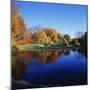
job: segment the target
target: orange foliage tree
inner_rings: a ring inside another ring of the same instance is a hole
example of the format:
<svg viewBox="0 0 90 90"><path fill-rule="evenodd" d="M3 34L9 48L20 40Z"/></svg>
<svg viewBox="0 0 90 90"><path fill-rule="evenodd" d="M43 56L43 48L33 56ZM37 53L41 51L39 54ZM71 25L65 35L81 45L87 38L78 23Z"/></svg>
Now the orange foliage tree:
<svg viewBox="0 0 90 90"><path fill-rule="evenodd" d="M51 43L58 43L58 32L53 28L46 28L42 29L44 30L48 38L50 44Z"/></svg>
<svg viewBox="0 0 90 90"><path fill-rule="evenodd" d="M32 42L31 35L31 34L28 30L25 24L23 19L20 15L18 10L17 9L13 9L15 10L12 10L11 21L11 29L12 35L16 45L25 44L31 43Z"/></svg>

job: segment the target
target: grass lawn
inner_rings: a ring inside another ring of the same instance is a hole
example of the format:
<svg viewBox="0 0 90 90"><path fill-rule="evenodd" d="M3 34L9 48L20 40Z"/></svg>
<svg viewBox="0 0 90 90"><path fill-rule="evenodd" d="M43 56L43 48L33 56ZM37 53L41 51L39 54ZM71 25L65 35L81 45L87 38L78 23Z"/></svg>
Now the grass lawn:
<svg viewBox="0 0 90 90"><path fill-rule="evenodd" d="M18 50L22 51L31 50L39 50L52 49L56 49L65 48L69 48L73 46L62 45L58 44L51 44L47 45L39 44L28 44L26 45L19 45L17 46Z"/></svg>

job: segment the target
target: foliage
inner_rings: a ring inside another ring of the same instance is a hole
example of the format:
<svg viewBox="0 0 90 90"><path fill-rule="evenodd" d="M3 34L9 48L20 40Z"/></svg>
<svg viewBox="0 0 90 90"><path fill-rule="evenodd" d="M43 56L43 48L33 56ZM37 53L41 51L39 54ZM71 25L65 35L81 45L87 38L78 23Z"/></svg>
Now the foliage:
<svg viewBox="0 0 90 90"><path fill-rule="evenodd" d="M76 34L76 38L72 39L72 42L71 39L70 35L67 34L63 35L61 33L57 32L57 30L53 28L49 27L43 27L39 25L37 25L28 29L25 23L18 10L19 9L13 8L11 18L11 30L12 38L11 36L12 42L12 46L20 45L31 44L42 44L47 45L51 44L49 45L53 44L66 45L71 45L69 44L76 45L86 46L85 47L87 46L87 32L83 33L82 31L78 31Z"/></svg>
<svg viewBox="0 0 90 90"><path fill-rule="evenodd" d="M22 18L19 13L17 9L15 9L12 11L11 22L12 24L11 25L12 39L12 43L17 45L21 44L25 44L33 42L31 40L31 33L29 32L28 31L23 19Z"/></svg>
<svg viewBox="0 0 90 90"><path fill-rule="evenodd" d="M36 43L43 44L48 44L49 40L48 42L48 38L45 32L43 31L39 31L33 34L33 43L35 43L38 44Z"/></svg>
<svg viewBox="0 0 90 90"><path fill-rule="evenodd" d="M70 44L71 39L70 35L66 34L65 33L64 37Z"/></svg>
<svg viewBox="0 0 90 90"><path fill-rule="evenodd" d="M87 47L87 32L85 32L80 39L79 37L78 39L79 44L80 43L82 47Z"/></svg>
<svg viewBox="0 0 90 90"><path fill-rule="evenodd" d="M58 43L58 32L55 32L57 31L53 28L49 28L47 27L43 29L45 32L48 38L49 42L49 44L56 43Z"/></svg>

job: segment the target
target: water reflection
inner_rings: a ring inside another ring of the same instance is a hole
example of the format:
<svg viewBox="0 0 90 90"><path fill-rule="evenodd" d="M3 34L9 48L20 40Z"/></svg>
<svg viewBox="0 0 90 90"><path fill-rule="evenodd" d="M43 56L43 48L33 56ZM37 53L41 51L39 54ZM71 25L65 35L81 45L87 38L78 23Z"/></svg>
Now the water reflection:
<svg viewBox="0 0 90 90"><path fill-rule="evenodd" d="M70 54L70 50L68 49L59 49L57 50L52 50L38 51L32 51L18 52L14 52L14 55L12 57L12 75L14 79L18 80L22 80L24 76L25 71L29 63L30 65L32 62L42 64L55 64L59 57L63 56L64 55L69 55Z"/></svg>
<svg viewBox="0 0 90 90"><path fill-rule="evenodd" d="M87 58L87 48L75 47L73 48L72 49L73 52L77 51L82 54Z"/></svg>
<svg viewBox="0 0 90 90"><path fill-rule="evenodd" d="M55 51L47 50L49 51L45 51L33 52L33 57L36 58L34 59L38 61L38 63L45 63L43 64L48 63L52 63L52 64L56 62L57 58L61 55L62 55L62 51L60 50Z"/></svg>
<svg viewBox="0 0 90 90"><path fill-rule="evenodd" d="M60 69L58 72L60 72L60 73L58 73L58 76L56 75L57 76L57 79L56 80L58 79L59 80L60 79L61 80L61 78L62 78L62 80L64 80L64 77L66 77L66 76L64 76L61 73L68 74L63 72L66 72L66 71L62 71L65 70L64 66L67 67L67 66L72 66L68 64L72 63L74 66L75 64L79 65L80 64L80 62L75 61L75 60L78 60L78 61L83 59L85 59L83 58L84 56L82 55L82 53L80 52L80 49L77 49L75 48L71 50L67 48L67 49L58 49L58 50L44 50L42 51L42 50L38 50L38 51L24 51L24 52L19 52L18 51L13 53L12 53L13 55L12 55L12 77L14 80L21 81L21 80L24 80L25 77L25 75L28 69L30 71L32 67L32 71L31 72L33 72L33 70L35 70L36 68L34 65L38 65L39 63L40 65L44 65L45 68L47 68L48 67L49 70L49 66L45 66L45 65L54 65L54 67L53 67L54 69L58 67L60 67L58 69ZM59 74L63 76L61 78L59 77ZM72 77L74 75L70 76L70 79L71 79L71 76L73 81L73 77ZM69 76L67 77L67 79L66 79L67 81L66 82L68 81L69 78ZM78 70L82 70L80 69L82 67L78 68ZM43 72L43 70L41 69L40 72ZM79 66L75 66L75 67L79 67ZM39 70L38 66L37 69ZM81 63L84 63L84 62L81 62ZM82 65L85 65L85 64L82 64ZM46 76L44 76L44 79ZM79 77L79 76L76 76L76 77ZM61 57L62 59L60 59ZM58 60L59 60L59 63ZM65 64L65 65L62 64ZM59 65L59 66L56 65ZM33 67L30 66L33 66ZM72 71L69 71L72 72ZM30 74L27 74L30 75ZM72 52L74 52L72 53ZM60 61L60 60L62 60ZM68 67L68 68L70 68ZM70 70L72 70L70 69ZM73 57L72 56L73 56ZM82 56L83 56L83 57ZM63 57L63 58L62 57ZM74 60L73 59L74 59ZM64 62L63 62L64 61ZM61 62L61 63L60 62ZM83 67L84 68L84 67ZM75 69L75 68L74 68ZM57 70L57 69L56 69ZM61 70L62 69L62 70ZM69 69L68 69L69 70ZM61 71L60 70L61 70ZM78 72L78 71L77 71ZM71 73L72 74L72 73ZM33 74L34 75L34 74ZM82 74L81 75L82 75ZM83 74L84 75L84 74ZM75 76L74 76L75 77ZM83 76L84 77L84 76ZM34 78L35 78L35 77ZM55 80L54 80L55 81ZM58 82L59 82L59 81Z"/></svg>
<svg viewBox="0 0 90 90"><path fill-rule="evenodd" d="M25 71L28 65L31 61L30 62L31 59L30 58L32 57L32 53L30 52L15 52L13 56L12 57L12 75L14 78L14 79L18 80L22 80L22 79L24 76Z"/></svg>
<svg viewBox="0 0 90 90"><path fill-rule="evenodd" d="M66 55L66 56L70 54L70 49L65 49L64 51L64 55Z"/></svg>

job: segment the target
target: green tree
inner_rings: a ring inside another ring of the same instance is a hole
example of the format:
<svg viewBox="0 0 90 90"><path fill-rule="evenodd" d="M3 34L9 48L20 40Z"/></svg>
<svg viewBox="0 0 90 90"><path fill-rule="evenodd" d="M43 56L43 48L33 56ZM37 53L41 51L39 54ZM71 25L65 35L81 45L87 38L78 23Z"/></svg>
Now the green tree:
<svg viewBox="0 0 90 90"><path fill-rule="evenodd" d="M70 35L66 34L65 33L64 38L68 41L66 42L70 43L71 39Z"/></svg>
<svg viewBox="0 0 90 90"><path fill-rule="evenodd" d="M59 44L60 44L63 45L61 44L65 45L69 45L68 41L64 38L64 36L59 33L58 36L59 40Z"/></svg>

